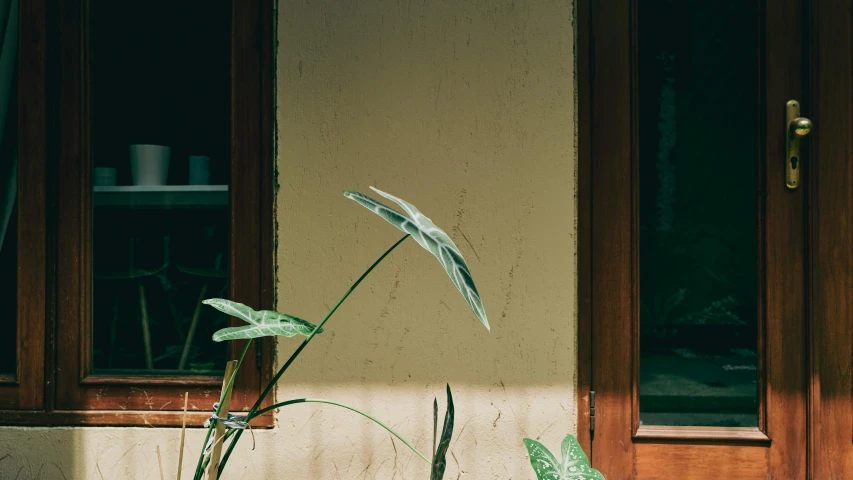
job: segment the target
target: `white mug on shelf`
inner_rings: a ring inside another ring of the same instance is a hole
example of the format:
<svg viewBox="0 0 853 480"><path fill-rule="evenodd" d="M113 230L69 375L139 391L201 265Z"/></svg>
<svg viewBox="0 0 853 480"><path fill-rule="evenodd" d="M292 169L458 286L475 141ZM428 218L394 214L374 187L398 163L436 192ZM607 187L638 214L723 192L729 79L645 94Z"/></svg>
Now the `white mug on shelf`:
<svg viewBox="0 0 853 480"><path fill-rule="evenodd" d="M157 145L130 145L129 151L132 181L133 185L144 185L148 186L161 185L166 185L167 183L171 151L170 147Z"/></svg>
<svg viewBox="0 0 853 480"><path fill-rule="evenodd" d="M93 173L93 186L116 186L116 169L107 167L95 167Z"/></svg>
<svg viewBox="0 0 853 480"><path fill-rule="evenodd" d="M210 158L206 156L194 155L189 156L189 185L208 185L210 182Z"/></svg>

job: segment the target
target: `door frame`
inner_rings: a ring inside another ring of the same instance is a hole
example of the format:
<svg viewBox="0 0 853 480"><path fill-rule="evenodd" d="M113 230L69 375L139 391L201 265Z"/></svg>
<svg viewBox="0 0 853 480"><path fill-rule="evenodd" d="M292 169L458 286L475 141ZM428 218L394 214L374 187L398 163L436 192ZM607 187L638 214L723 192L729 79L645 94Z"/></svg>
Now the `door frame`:
<svg viewBox="0 0 853 480"><path fill-rule="evenodd" d="M588 456L592 459L590 419L590 397L592 374L592 306L591 302L592 284L592 227L591 151L592 117L591 105L592 95L591 80L592 66L592 38L590 29L591 17L591 2L596 0L576 0L575 5L577 102L577 217L578 221L577 232L577 323L577 371L577 439Z"/></svg>
<svg viewBox="0 0 853 480"><path fill-rule="evenodd" d="M811 117L815 126L810 151L812 169L809 178L809 237L810 247L809 310L810 366L809 451L811 476L816 479L849 478L853 475L853 382L850 375L853 364L853 236L853 57L853 14L850 2L839 0L812 0L810 8L809 70L810 74Z"/></svg>
<svg viewBox="0 0 853 480"><path fill-rule="evenodd" d="M808 401L806 426L809 443L806 462L810 478L832 478L839 473L853 475L853 420L848 409L853 392L851 378L853 351L853 282L850 277L853 270L853 163L853 87L853 61L850 54L853 41L853 19L850 3L839 0L807 0L805 24L807 45L797 45L809 58L804 90L810 99L803 109L816 125L809 143L809 156L802 187L806 193L806 316ZM593 7L594 0L578 0L575 5L578 129L577 139L578 251L578 392L578 440L592 459L590 391L593 383L593 237L594 213L592 184L594 99L597 73L599 82L608 72L596 72L593 26L607 23L592 18L605 7ZM634 1L621 0L621 10L630 16L609 24L615 28L632 28Z"/></svg>

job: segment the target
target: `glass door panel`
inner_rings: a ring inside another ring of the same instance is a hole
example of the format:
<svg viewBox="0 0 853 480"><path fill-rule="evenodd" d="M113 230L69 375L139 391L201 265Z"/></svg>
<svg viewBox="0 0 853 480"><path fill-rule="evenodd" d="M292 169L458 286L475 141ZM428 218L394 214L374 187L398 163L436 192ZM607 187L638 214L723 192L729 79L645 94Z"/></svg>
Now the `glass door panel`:
<svg viewBox="0 0 853 480"><path fill-rule="evenodd" d="M0 248L0 283L6 293L3 300L0 304L0 327L4 333L0 337L0 376L14 376L16 372L16 355L17 321L18 316L17 307L17 218L16 199L6 191L0 193L0 202L8 202L8 204L0 204Z"/></svg>
<svg viewBox="0 0 853 480"><path fill-rule="evenodd" d="M759 246L759 117L759 27L757 3L676 2L653 0L638 2L639 116L639 277L640 327L639 404L641 425L752 427L758 426Z"/></svg>
<svg viewBox="0 0 853 480"><path fill-rule="evenodd" d="M10 72L7 64L0 73L0 84L7 98L0 99L0 126L5 126L5 131L0 127L0 135L3 140L0 144L0 284L5 292L0 303L0 327L3 333L0 337L0 378L0 383L13 379L16 374L18 330L18 292L19 238L18 218L19 176L17 143L18 131L18 102L16 97L19 72L14 69Z"/></svg>
<svg viewBox="0 0 853 480"><path fill-rule="evenodd" d="M230 145L231 1L132 2L91 1L92 195L92 366L94 373L133 374L210 374L223 367L228 345L211 341L212 332L228 325L228 317L200 304L205 297L228 297Z"/></svg>

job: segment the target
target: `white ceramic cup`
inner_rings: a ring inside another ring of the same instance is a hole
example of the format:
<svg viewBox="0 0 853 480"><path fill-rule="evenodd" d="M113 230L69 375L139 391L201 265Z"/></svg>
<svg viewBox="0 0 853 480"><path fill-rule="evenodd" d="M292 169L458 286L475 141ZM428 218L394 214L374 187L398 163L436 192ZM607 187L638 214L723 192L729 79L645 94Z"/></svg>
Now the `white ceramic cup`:
<svg viewBox="0 0 853 480"><path fill-rule="evenodd" d="M93 182L94 186L116 186L116 181L117 174L115 168L103 167L95 167L93 173Z"/></svg>
<svg viewBox="0 0 853 480"><path fill-rule="evenodd" d="M148 186L159 185L166 185L167 182L171 151L170 147L157 145L130 145L129 149L132 183L135 185L144 185Z"/></svg>
<svg viewBox="0 0 853 480"><path fill-rule="evenodd" d="M206 156L189 156L189 185L208 185L210 182L210 158Z"/></svg>

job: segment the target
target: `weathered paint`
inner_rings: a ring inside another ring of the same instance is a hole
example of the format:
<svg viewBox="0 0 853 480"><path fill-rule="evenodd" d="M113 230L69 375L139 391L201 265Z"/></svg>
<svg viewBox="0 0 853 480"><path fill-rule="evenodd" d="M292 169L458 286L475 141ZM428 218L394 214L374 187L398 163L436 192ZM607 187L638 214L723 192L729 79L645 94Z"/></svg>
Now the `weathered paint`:
<svg viewBox="0 0 853 480"><path fill-rule="evenodd" d="M450 383L456 399L456 428L446 478L533 478L520 438L530 436L554 447L576 427L575 168L572 6L570 0L365 0L356 2L318 1L279 2L277 89L278 152L277 241L278 309L316 321L377 256L400 236L394 228L341 195L345 189L367 192L370 184L411 201L453 237L469 263L489 315L493 333L486 333L433 257L409 240L351 296L281 383L278 399L306 396L335 399L377 415L427 453L432 445L432 399L437 395L443 409L444 382ZM280 411L277 429L255 432L256 450L246 434L225 478L427 478L428 466L383 430L359 416L332 406L300 405ZM159 479L155 447L160 445L168 478L175 478L179 429L111 428L1 428L0 437L0 474L0 478ZM202 432L194 430L187 439L187 467L197 454ZM279 359L291 353L296 340L284 339L279 343Z"/></svg>

